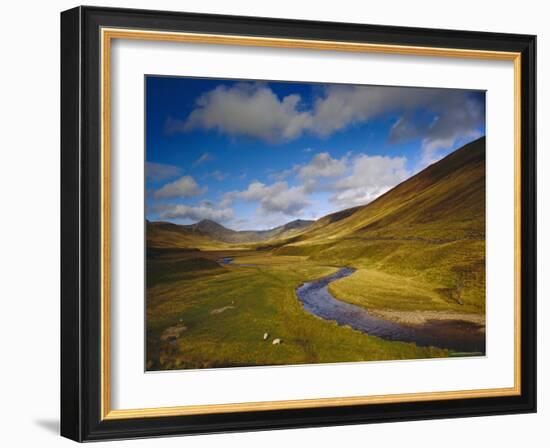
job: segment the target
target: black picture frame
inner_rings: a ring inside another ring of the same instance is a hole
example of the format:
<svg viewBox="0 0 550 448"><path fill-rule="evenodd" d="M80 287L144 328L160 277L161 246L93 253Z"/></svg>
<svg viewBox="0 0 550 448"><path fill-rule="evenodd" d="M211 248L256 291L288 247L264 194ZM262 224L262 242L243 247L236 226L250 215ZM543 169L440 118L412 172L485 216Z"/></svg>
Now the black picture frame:
<svg viewBox="0 0 550 448"><path fill-rule="evenodd" d="M305 427L536 412L536 61L536 36L526 35L323 22L91 7L78 7L61 13L61 390L61 435L77 441L81 441ZM100 76L100 30L104 27L326 41L366 43L521 53L521 359L521 394L512 396L342 406L122 419L101 419L101 254L100 241L101 227Z"/></svg>

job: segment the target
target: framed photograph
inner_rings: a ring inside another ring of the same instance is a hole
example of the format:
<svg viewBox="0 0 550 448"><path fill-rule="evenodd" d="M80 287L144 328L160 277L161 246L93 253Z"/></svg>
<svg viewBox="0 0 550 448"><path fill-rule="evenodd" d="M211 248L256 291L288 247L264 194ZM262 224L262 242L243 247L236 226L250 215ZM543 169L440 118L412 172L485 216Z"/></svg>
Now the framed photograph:
<svg viewBox="0 0 550 448"><path fill-rule="evenodd" d="M536 412L535 36L88 7L80 7L61 13L62 325L61 434L76 441Z"/></svg>

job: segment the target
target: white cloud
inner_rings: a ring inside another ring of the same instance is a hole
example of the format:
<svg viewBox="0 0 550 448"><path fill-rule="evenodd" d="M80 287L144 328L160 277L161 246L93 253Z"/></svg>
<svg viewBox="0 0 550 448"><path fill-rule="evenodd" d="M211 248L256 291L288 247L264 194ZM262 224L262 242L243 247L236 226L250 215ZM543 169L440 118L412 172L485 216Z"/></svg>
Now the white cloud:
<svg viewBox="0 0 550 448"><path fill-rule="evenodd" d="M265 214L274 213L281 213L291 216L295 216L302 212L310 203L307 198L306 191L303 186L295 186L291 187L285 182L279 182L269 185L264 184L258 181L253 181L246 190L230 192L225 194L222 202L222 206L226 206L237 200L241 200L249 202L259 202L261 211Z"/></svg>
<svg viewBox="0 0 550 448"><path fill-rule="evenodd" d="M341 159L333 159L326 151L315 155L308 164L300 168L299 172L299 176L304 179L322 177L335 177L341 175L346 170L347 157L345 156Z"/></svg>
<svg viewBox="0 0 550 448"><path fill-rule="evenodd" d="M180 175L182 170L178 167L173 165L151 162L146 162L145 169L146 177L152 181L162 181Z"/></svg>
<svg viewBox="0 0 550 448"><path fill-rule="evenodd" d="M198 206L190 206L178 204L159 205L153 208L158 215L160 219L188 220L193 221L199 221L205 219L212 220L218 222L225 222L231 220L234 216L234 211L230 208L215 208L213 204L209 203L204 203Z"/></svg>
<svg viewBox="0 0 550 448"><path fill-rule="evenodd" d="M208 175L214 178L218 181L220 181L220 182L224 180L228 177L228 173L223 172L219 170L216 170L212 172Z"/></svg>
<svg viewBox="0 0 550 448"><path fill-rule="evenodd" d="M378 187L363 187L345 190L344 190L333 195L330 200L336 206L337 210L342 210L353 207L368 204L389 190L389 188L377 186Z"/></svg>
<svg viewBox="0 0 550 448"><path fill-rule="evenodd" d="M196 107L186 119L173 128L183 131L198 129L215 130L230 135L241 135L253 137L272 142L288 140L298 137L309 124L310 117L308 113L299 111L300 96L295 94L286 96L281 99L267 86L260 84L239 83L231 87L222 85L204 94L197 100Z"/></svg>
<svg viewBox="0 0 550 448"><path fill-rule="evenodd" d="M480 132L476 129L463 129L462 132L453 132L449 135L445 137L435 138L427 138L422 141L422 151L421 158L416 169L420 170L436 162L442 158L442 154L441 151L452 147L458 141L462 139L468 139L473 140L481 136Z"/></svg>
<svg viewBox="0 0 550 448"><path fill-rule="evenodd" d="M240 83L231 87L220 86L202 95L197 101L195 108L185 120L168 119L167 128L172 132L184 132L196 129L214 130L232 136L248 136L273 143L288 141L307 133L321 137L325 137L357 123L362 123L389 112L401 112L405 114L393 126L389 134L390 143L415 138L423 138L425 151L422 159L429 160L439 157L437 153L444 143L451 142L447 148L455 144L458 140L467 138L483 125L485 108L483 102L473 99L467 91L443 89L411 88L371 86L327 85L311 104L306 104L300 95L293 94L280 98L265 83ZM432 123L416 123L408 117L418 108L438 115L438 120Z"/></svg>
<svg viewBox="0 0 550 448"><path fill-rule="evenodd" d="M411 120L404 116L401 116L391 127L389 133L389 138L390 142L394 143L405 142L413 139L418 137L420 133L419 126L414 124Z"/></svg>
<svg viewBox="0 0 550 448"><path fill-rule="evenodd" d="M291 176L291 175L296 171L291 168L279 171L269 173L268 177L272 180L281 181Z"/></svg>
<svg viewBox="0 0 550 448"><path fill-rule="evenodd" d="M199 158L192 163L193 167L196 167L208 162L214 160L214 157L210 154L208 152L204 152Z"/></svg>
<svg viewBox="0 0 550 448"><path fill-rule="evenodd" d="M191 176L184 176L175 181L165 185L153 193L153 197L157 199L172 198L178 197L187 198L203 194L208 190L205 186L202 190Z"/></svg>
<svg viewBox="0 0 550 448"><path fill-rule="evenodd" d="M391 110L393 93L391 89L369 86L354 86L334 85L326 87L324 96L317 99L314 104L313 111L312 129L313 133L322 136L327 136L352 124L366 121L376 115Z"/></svg>
<svg viewBox="0 0 550 448"><path fill-rule="evenodd" d="M221 207L225 207L231 205L238 197L238 193L240 192L234 191L224 192L220 204Z"/></svg>
<svg viewBox="0 0 550 448"><path fill-rule="evenodd" d="M367 204L412 175L407 168L407 161L405 157L373 156L363 153L352 156L348 153L339 159L331 157L328 153L321 153L314 156L309 163L292 169L296 174L295 180L302 183L290 186L287 181L279 181L269 184L254 180L243 190L226 192L218 204L204 199L196 206L178 204L153 206L152 210L162 219L197 221L203 219L209 219L219 222L229 222L240 228L267 228L287 222L290 217L296 218L317 217L332 212L331 208L340 209ZM195 196L203 192L190 176L186 176L166 185L155 193L154 197L158 199L173 197L188 197ZM248 216L246 222L234 220L234 212L231 206L238 201L256 204L256 212L254 216Z"/></svg>
<svg viewBox="0 0 550 448"><path fill-rule="evenodd" d="M453 91L446 93L445 92L435 96L428 105L437 115L432 122L415 122L409 117L400 117L392 127L389 136L389 141L393 143L408 141L415 138L422 138L421 156L417 169L421 169L443 157L442 150L449 149L461 141L472 140L481 136L479 129L484 122L485 114L484 104L474 100L464 92L458 91Z"/></svg>
<svg viewBox="0 0 550 448"><path fill-rule="evenodd" d="M280 212L291 216L295 216L302 212L305 207L309 205L309 202L306 197L304 186L296 186L298 187L282 188L280 189L273 194L270 194L261 199L261 203L262 209L267 212Z"/></svg>
<svg viewBox="0 0 550 448"><path fill-rule="evenodd" d="M288 216L302 216L313 213L311 208L314 196L310 196L315 193L327 192L331 193L330 202L339 209L366 204L406 179L411 175L406 166L408 160L404 157L372 156L361 153L353 158L348 154L339 159L333 158L327 153L320 153L313 157L309 163L297 168L298 174L297 179L301 180L302 184L290 187L287 182L281 181L268 185L258 181L251 182L245 190L228 192L223 197L221 206L228 206L236 201L258 202L259 206L258 210L262 216L281 213Z"/></svg>
<svg viewBox="0 0 550 448"><path fill-rule="evenodd" d="M310 107L306 108L300 95L293 94L280 98L264 83L240 83L230 87L220 86L204 94L197 100L195 108L186 119L181 121L169 119L169 127L172 132L198 129L215 130L233 136L241 135L258 138L270 142L286 141L299 137L306 132L321 136L327 136L352 124L365 121L377 115L399 108L410 108L430 104L438 91L434 89L421 89L393 88L374 86L358 86L330 85L324 88L323 94L315 99Z"/></svg>
<svg viewBox="0 0 550 448"><path fill-rule="evenodd" d="M299 173L299 172L302 167L303 166L299 164L295 164L290 168L278 171L268 170L269 174L268 176L271 180L282 181L286 179Z"/></svg>
<svg viewBox="0 0 550 448"><path fill-rule="evenodd" d="M409 177L410 173L406 168L406 157L370 156L366 154L361 154L350 161L351 170L351 174L340 179L331 186L335 192L330 200L334 204L339 208L345 208L367 204Z"/></svg>

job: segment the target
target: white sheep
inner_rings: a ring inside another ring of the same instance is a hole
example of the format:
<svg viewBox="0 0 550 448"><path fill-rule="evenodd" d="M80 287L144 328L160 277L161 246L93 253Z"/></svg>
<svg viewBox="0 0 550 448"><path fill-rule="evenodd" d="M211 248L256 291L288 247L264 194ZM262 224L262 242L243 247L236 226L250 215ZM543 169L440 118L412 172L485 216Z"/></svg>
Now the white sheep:
<svg viewBox="0 0 550 448"><path fill-rule="evenodd" d="M274 339L272 343L273 345L277 345L281 344L281 339L277 338L275 339Z"/></svg>
<svg viewBox="0 0 550 448"><path fill-rule="evenodd" d="M269 336L269 335L266 331L263 336L263 340L267 340Z"/></svg>

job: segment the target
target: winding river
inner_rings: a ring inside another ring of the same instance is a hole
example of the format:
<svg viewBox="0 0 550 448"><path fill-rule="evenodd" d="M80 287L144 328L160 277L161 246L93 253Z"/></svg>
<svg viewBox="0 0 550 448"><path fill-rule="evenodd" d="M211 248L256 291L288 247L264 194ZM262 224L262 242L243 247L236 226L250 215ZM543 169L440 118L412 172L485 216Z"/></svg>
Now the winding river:
<svg viewBox="0 0 550 448"><path fill-rule="evenodd" d="M333 281L350 276L356 271L352 268L344 267L335 273L314 281L307 282L296 288L296 294L306 311L322 319L334 321L341 325L346 325L363 333L394 341L413 342L420 346L432 346L449 349L455 352L480 353L485 353L485 331L479 331L480 327L476 324L462 320L427 320L424 324L414 325L405 325L371 315L365 308L336 299L328 290L328 285ZM231 264L235 266L250 267L257 266L250 264L235 264L232 257L225 257L217 261L223 265Z"/></svg>
<svg viewBox="0 0 550 448"><path fill-rule="evenodd" d="M361 332L390 340L409 342L413 342L420 346L432 346L449 349L458 352L468 352L485 353L485 333L479 330L479 326L470 322L459 320L429 320L420 325L403 325L371 315L365 308L338 300L332 296L328 290L328 285L333 281L352 275L355 269L345 267L335 273L317 280L304 283L296 289L296 294L306 311L320 318L335 321L341 325L347 325Z"/></svg>

